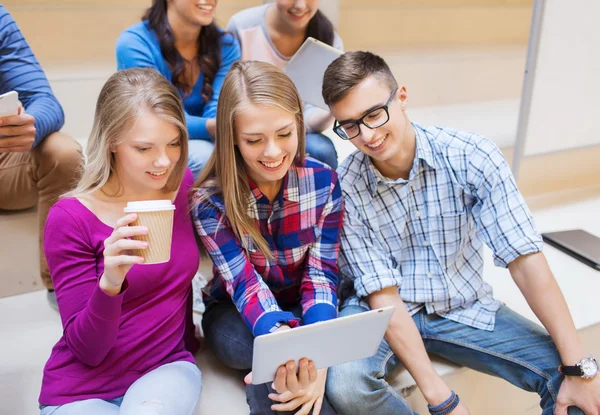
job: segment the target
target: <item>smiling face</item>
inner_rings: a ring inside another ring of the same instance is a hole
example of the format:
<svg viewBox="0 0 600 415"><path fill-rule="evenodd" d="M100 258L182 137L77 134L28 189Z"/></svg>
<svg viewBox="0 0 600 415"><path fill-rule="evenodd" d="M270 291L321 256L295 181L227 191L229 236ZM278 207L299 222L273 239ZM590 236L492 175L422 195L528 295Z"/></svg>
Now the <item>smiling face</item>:
<svg viewBox="0 0 600 415"><path fill-rule="evenodd" d="M296 29L304 29L318 10L319 4L319 0L276 0L276 7L279 17L288 25Z"/></svg>
<svg viewBox="0 0 600 415"><path fill-rule="evenodd" d="M167 12L169 16L169 21L173 21L179 24L185 24L195 26L209 26L213 21L218 0L167 0Z"/></svg>
<svg viewBox="0 0 600 415"><path fill-rule="evenodd" d="M385 163L390 161L400 153L410 124L405 114L407 96L405 87L400 87L395 97L391 98L388 108L389 120L379 127L371 129L361 124L359 135L351 140L353 145L372 159L376 166L380 163ZM388 100L392 91L386 84L374 76L369 76L352 88L348 94L338 102L331 106L331 112L341 125L346 121L359 119L373 109L384 105ZM369 119L364 120L369 123Z"/></svg>
<svg viewBox="0 0 600 415"><path fill-rule="evenodd" d="M181 140L179 128L147 110L141 113L132 127L119 138L119 144L112 149L114 156L114 165L119 179L126 191L137 194L163 189L181 156Z"/></svg>
<svg viewBox="0 0 600 415"><path fill-rule="evenodd" d="M298 129L295 115L285 110L275 106L258 105L247 103L236 114L234 122L235 126L235 143L245 163L249 175L263 193L263 189L279 186L283 178L294 161L298 150Z"/></svg>

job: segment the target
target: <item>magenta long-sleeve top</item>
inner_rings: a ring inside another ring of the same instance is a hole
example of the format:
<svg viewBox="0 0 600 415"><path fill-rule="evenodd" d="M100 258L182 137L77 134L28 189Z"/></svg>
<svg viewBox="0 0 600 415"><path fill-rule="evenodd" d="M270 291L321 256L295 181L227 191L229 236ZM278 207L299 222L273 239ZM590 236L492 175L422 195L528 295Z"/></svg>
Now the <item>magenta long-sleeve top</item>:
<svg viewBox="0 0 600 415"><path fill-rule="evenodd" d="M175 206L171 258L168 263L149 265L134 265L127 274L121 294L114 296L107 295L98 284L104 268L103 243L113 232L113 228L105 224L75 198L63 198L51 208L45 230L44 247L55 288L63 327L63 335L54 347L44 370L39 403L46 405L59 405L90 398L113 399L124 395L129 386L143 375L162 365L178 361L196 361L184 345L187 307L192 279L198 269L199 255L189 211L187 195L194 179L188 170L174 202Z"/></svg>

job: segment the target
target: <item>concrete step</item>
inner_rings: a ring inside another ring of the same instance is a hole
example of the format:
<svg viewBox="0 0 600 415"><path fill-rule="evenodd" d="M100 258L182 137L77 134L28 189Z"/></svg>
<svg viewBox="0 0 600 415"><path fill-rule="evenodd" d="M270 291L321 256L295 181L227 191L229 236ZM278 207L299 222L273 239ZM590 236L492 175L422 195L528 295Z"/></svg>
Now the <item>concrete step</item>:
<svg viewBox="0 0 600 415"><path fill-rule="evenodd" d="M0 298L43 289L40 278L39 264L38 231L37 213L35 209L16 212L0 211L0 257Z"/></svg>

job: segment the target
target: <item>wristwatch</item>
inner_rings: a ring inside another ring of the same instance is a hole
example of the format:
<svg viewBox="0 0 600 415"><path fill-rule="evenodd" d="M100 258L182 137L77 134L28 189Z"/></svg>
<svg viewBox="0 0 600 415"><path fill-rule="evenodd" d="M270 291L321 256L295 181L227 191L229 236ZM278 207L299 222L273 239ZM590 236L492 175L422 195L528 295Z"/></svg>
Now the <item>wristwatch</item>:
<svg viewBox="0 0 600 415"><path fill-rule="evenodd" d="M599 370L598 361L594 357L590 356L583 359L574 366L566 366L561 364L558 368L559 372L567 376L579 376L584 379L590 379L594 377L598 374Z"/></svg>

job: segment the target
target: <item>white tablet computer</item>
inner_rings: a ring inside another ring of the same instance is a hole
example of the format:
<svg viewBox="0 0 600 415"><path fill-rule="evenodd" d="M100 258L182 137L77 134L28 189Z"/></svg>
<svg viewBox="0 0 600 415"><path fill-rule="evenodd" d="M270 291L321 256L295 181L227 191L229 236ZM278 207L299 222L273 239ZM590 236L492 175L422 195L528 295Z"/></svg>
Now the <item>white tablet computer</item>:
<svg viewBox="0 0 600 415"><path fill-rule="evenodd" d="M326 110L329 110L322 97L322 86L324 73L329 64L338 57L342 55L343 52L309 36L283 69L294 83L303 101Z"/></svg>
<svg viewBox="0 0 600 415"><path fill-rule="evenodd" d="M298 362L301 358L308 358L313 361L317 369L326 368L336 365L372 356L377 352L395 308L392 306L339 318L256 337L254 343L252 373L252 384L260 384L273 381L278 367L291 360Z"/></svg>

